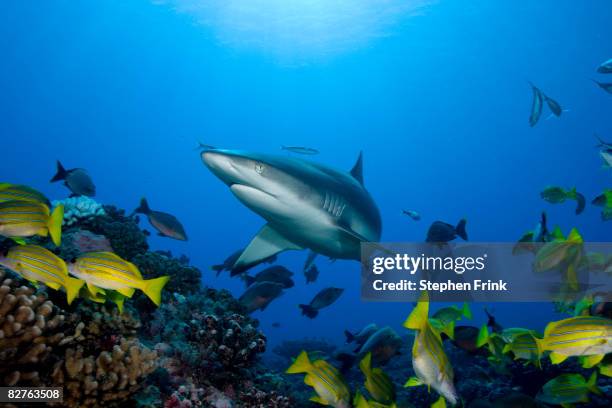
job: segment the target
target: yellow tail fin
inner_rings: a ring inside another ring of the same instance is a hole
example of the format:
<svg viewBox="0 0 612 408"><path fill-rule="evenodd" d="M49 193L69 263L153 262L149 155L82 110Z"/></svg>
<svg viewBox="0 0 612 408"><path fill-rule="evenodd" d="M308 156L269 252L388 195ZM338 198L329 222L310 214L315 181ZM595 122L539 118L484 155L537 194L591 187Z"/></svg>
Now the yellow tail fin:
<svg viewBox="0 0 612 408"><path fill-rule="evenodd" d="M80 290L85 283L84 281L79 279L73 278L67 275L64 283L67 296L67 301L70 306L71 302L78 296Z"/></svg>
<svg viewBox="0 0 612 408"><path fill-rule="evenodd" d="M467 302L464 302L463 306L462 311L463 316L468 319L472 319L472 313Z"/></svg>
<svg viewBox="0 0 612 408"><path fill-rule="evenodd" d="M368 352L364 358L363 358L359 364L359 366L361 370L364 374L366 376L370 375L371 371L371 352Z"/></svg>
<svg viewBox="0 0 612 408"><path fill-rule="evenodd" d="M404 327L409 329L418 330L423 329L427 325L428 321L429 297L427 291L423 291L416 306L406 320L403 325Z"/></svg>
<svg viewBox="0 0 612 408"><path fill-rule="evenodd" d="M163 288L169 280L171 276L163 276L158 278L147 280L144 281L144 286L142 290L158 307L161 303L161 292Z"/></svg>
<svg viewBox="0 0 612 408"><path fill-rule="evenodd" d="M310 371L313 367L311 362L306 351L302 351L291 365L286 371L287 374L306 373Z"/></svg>
<svg viewBox="0 0 612 408"><path fill-rule="evenodd" d="M49 218L47 226L52 240L55 245L58 246L61 244L62 227L64 211L64 206L60 204L54 209Z"/></svg>
<svg viewBox="0 0 612 408"><path fill-rule="evenodd" d="M483 325L478 334L476 346L479 348L483 346L488 342L489 338L489 334L488 329L486 324L484 325Z"/></svg>

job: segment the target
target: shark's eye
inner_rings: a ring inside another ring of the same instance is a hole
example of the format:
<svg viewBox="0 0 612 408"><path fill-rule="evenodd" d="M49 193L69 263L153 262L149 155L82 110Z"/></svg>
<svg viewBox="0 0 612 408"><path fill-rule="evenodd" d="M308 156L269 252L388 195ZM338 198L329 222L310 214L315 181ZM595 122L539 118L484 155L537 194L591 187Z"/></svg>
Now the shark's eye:
<svg viewBox="0 0 612 408"><path fill-rule="evenodd" d="M262 163L258 162L256 162L254 168L257 173L261 175L264 171L265 167Z"/></svg>

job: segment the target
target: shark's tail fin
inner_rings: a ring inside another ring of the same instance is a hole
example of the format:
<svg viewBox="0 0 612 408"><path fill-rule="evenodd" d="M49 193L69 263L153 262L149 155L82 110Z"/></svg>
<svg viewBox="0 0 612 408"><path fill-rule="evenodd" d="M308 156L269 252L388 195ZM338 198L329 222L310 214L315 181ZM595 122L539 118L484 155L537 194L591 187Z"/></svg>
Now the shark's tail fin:
<svg viewBox="0 0 612 408"><path fill-rule="evenodd" d="M313 319L318 315L318 311L310 306L311 305L300 304L299 306L302 311L302 314L308 317L309 318Z"/></svg>

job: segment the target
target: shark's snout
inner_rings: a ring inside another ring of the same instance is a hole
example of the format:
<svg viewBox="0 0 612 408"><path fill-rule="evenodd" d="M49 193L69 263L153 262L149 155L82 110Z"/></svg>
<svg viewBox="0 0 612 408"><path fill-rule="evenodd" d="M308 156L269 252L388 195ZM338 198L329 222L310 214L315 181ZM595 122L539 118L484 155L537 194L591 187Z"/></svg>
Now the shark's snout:
<svg viewBox="0 0 612 408"><path fill-rule="evenodd" d="M238 169L234 162L233 157L223 152L215 151L204 151L201 155L202 160L204 163L211 171L214 174L225 183L229 185L239 182L240 180Z"/></svg>

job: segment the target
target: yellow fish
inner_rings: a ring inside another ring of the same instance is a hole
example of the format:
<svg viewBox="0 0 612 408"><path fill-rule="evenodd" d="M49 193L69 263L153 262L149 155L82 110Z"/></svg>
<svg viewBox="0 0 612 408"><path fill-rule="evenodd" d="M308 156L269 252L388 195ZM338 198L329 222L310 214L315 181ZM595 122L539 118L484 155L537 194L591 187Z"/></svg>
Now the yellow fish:
<svg viewBox="0 0 612 408"><path fill-rule="evenodd" d="M397 408L395 401L389 404L385 404L374 401L369 401L357 390L353 402L353 406L356 408Z"/></svg>
<svg viewBox="0 0 612 408"><path fill-rule="evenodd" d="M423 384L433 387L437 392L453 405L457 403L457 396L453 382L454 376L453 369L444 351L442 341L439 334L431 325L428 319L429 305L429 298L428 293L424 290L415 308L404 323L404 327L419 331L415 337L412 352L412 360L413 368L416 374L416 378L409 379L405 386L413 386Z"/></svg>
<svg viewBox="0 0 612 408"><path fill-rule="evenodd" d="M98 288L114 290L127 297L131 297L136 289L143 291L158 307L161 303L161 291L170 278L169 276L164 276L153 279L144 280L138 268L133 264L124 260L112 252L91 252L82 255L72 264L68 267L71 274L85 281L92 295L96 296Z"/></svg>
<svg viewBox="0 0 612 408"><path fill-rule="evenodd" d="M0 183L0 202L9 201L21 201L36 202L50 207L50 201L40 192L30 187L23 185L19 185L7 183Z"/></svg>
<svg viewBox="0 0 612 408"><path fill-rule="evenodd" d="M36 235L45 237L49 234L55 245L59 246L61 243L61 228L63 220L63 205L57 206L51 214L48 206L37 202L21 201L12 200L8 201L0 202L0 235L8 237L28 237Z"/></svg>
<svg viewBox="0 0 612 408"><path fill-rule="evenodd" d="M555 405L560 405L565 408L571 407L573 403L589 402L588 394L591 393L602 395L602 391L596 386L597 378L597 373L593 372L588 381L580 374L563 374L547 382L542 388L536 397L536 399L545 403Z"/></svg>
<svg viewBox="0 0 612 408"><path fill-rule="evenodd" d="M287 369L286 374L306 373L304 381L307 385L313 387L317 395L310 398L311 401L324 405L328 405L337 408L351 408L350 391L344 380L337 369L324 360L318 360L311 362L306 351L302 351L295 360L291 366Z"/></svg>
<svg viewBox="0 0 612 408"><path fill-rule="evenodd" d="M395 400L396 394L395 386L387 374L383 372L383 370L379 368L373 368L371 362L372 358L372 354L370 351L361 361L359 365L360 368L366 378L365 387L372 398L381 403L390 403Z"/></svg>
<svg viewBox="0 0 612 408"><path fill-rule="evenodd" d="M551 351L550 357L553 364L558 364L562 362L570 356L591 356L588 360L593 366L597 360L601 361L605 354L612 352L612 320L606 318L593 316L579 316L549 323L546 328L543 339L536 339L539 355L546 351Z"/></svg>
<svg viewBox="0 0 612 408"><path fill-rule="evenodd" d="M84 284L83 280L76 279L69 276L67 267L64 261L48 250L39 246L31 245L18 245L9 249L5 257L0 257L0 264L12 270L29 281L36 284L40 282L53 289L58 290L63 287L66 291L68 304L71 304L81 288Z"/></svg>
<svg viewBox="0 0 612 408"><path fill-rule="evenodd" d="M503 353L512 352L515 360L519 359L531 361L538 367L540 367L540 361L538 349L535 336L532 332L528 331L513 336L503 349Z"/></svg>

